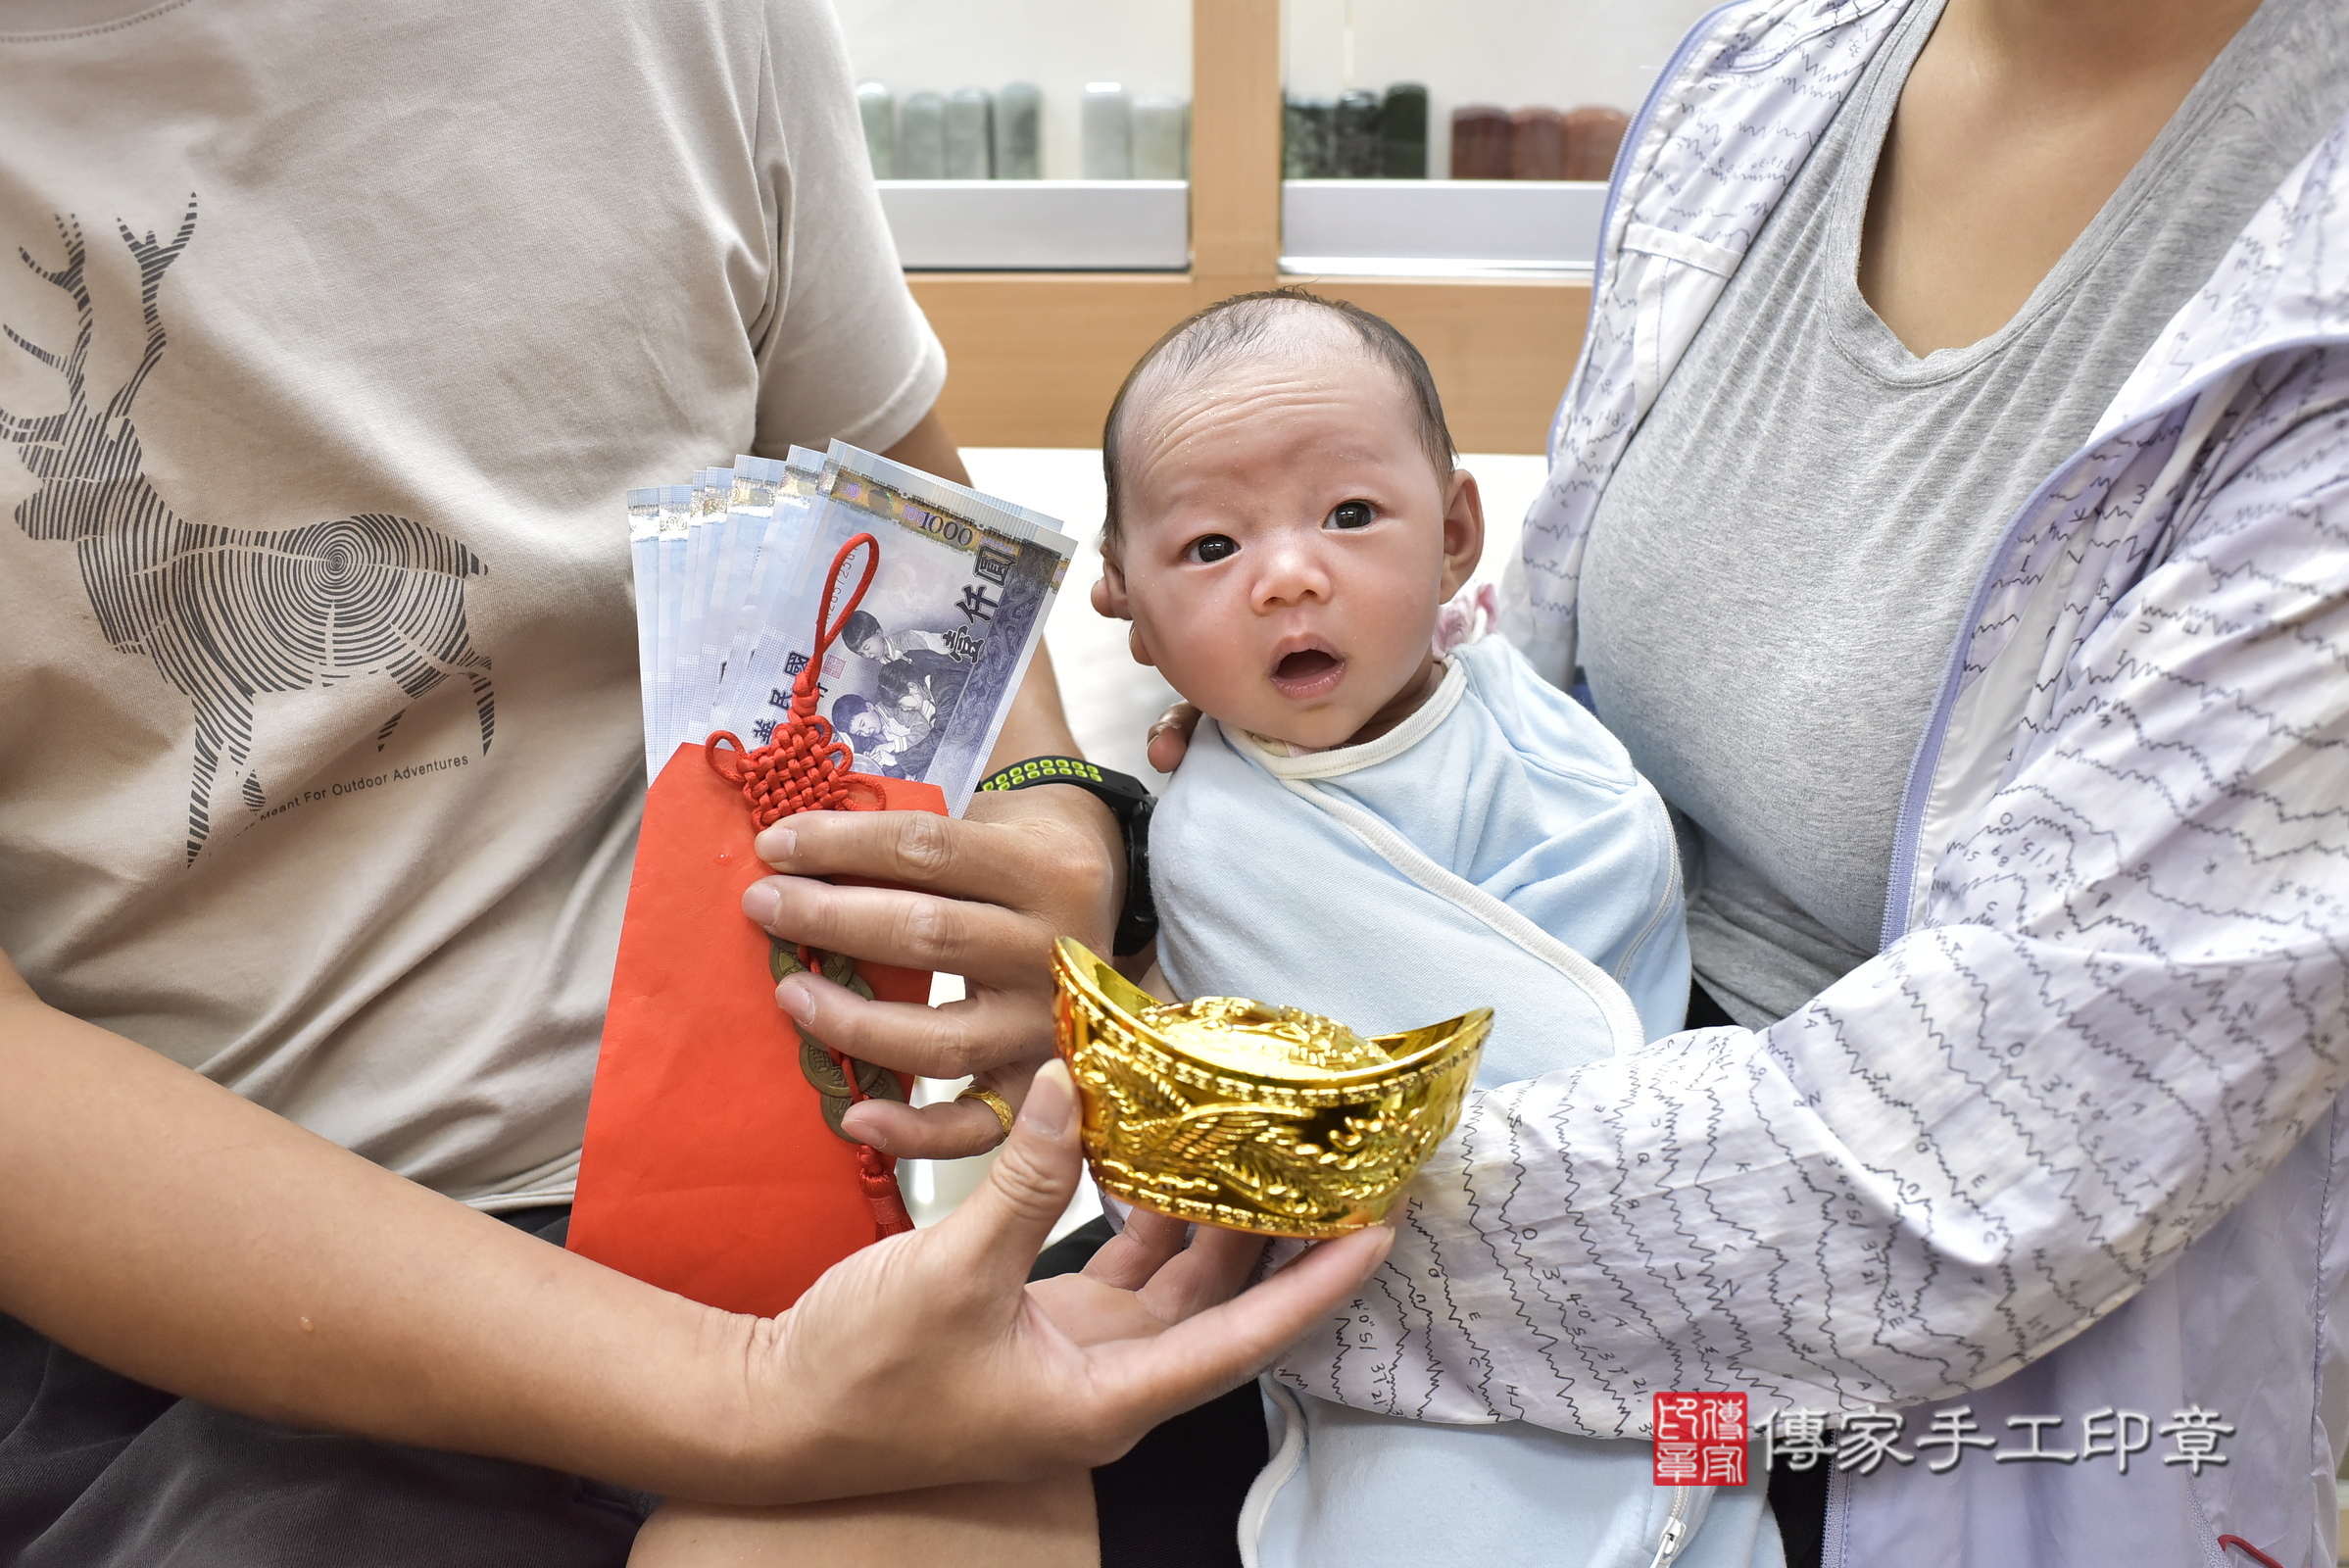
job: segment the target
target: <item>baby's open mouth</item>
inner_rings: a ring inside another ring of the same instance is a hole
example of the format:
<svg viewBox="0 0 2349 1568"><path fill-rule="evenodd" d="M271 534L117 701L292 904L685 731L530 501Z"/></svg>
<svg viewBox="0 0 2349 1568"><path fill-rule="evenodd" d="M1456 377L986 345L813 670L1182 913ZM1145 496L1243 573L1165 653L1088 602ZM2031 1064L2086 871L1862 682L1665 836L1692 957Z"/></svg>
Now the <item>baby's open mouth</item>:
<svg viewBox="0 0 2349 1568"><path fill-rule="evenodd" d="M1340 662L1325 650L1309 649L1293 653L1282 660L1276 669L1277 678L1289 682L1308 681L1325 673Z"/></svg>
<svg viewBox="0 0 2349 1568"><path fill-rule="evenodd" d="M1272 673L1273 684L1283 695L1297 699L1315 699L1335 687L1343 676L1346 662L1341 657L1325 649L1309 648L1293 652L1280 659Z"/></svg>

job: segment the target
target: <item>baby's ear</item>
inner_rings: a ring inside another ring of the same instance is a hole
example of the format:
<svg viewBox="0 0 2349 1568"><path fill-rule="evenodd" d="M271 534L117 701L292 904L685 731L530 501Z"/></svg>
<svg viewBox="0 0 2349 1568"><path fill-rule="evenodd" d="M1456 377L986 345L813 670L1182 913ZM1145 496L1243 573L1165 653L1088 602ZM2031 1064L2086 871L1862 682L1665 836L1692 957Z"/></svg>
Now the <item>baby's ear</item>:
<svg viewBox="0 0 2349 1568"><path fill-rule="evenodd" d="M1091 589L1091 603L1097 613L1108 618L1133 619L1126 582L1118 553L1104 541L1101 547L1103 570Z"/></svg>
<svg viewBox="0 0 2349 1568"><path fill-rule="evenodd" d="M1129 623L1129 651L1137 663L1154 667L1155 662L1146 644L1140 626L1132 623L1134 619L1127 583L1118 552L1104 539L1101 547L1103 570L1091 589L1091 603L1096 612L1104 617L1126 619Z"/></svg>
<svg viewBox="0 0 2349 1568"><path fill-rule="evenodd" d="M1474 475L1464 468L1454 468L1445 487L1445 507L1443 530L1444 569L1442 580L1442 599L1447 602L1473 575L1481 559L1485 528L1480 490Z"/></svg>

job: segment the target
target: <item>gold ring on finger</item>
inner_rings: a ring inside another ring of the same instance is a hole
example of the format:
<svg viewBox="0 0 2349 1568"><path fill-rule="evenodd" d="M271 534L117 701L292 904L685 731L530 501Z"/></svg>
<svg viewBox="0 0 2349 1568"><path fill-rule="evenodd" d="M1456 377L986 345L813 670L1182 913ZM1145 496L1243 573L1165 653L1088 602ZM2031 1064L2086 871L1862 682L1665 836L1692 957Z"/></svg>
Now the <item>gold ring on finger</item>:
<svg viewBox="0 0 2349 1568"><path fill-rule="evenodd" d="M987 1105L1000 1122L1003 1135L1007 1137L1011 1130L1014 1117L1013 1109L1004 1097L990 1089L975 1084L963 1090L956 1098L957 1102L966 1101L977 1101Z"/></svg>

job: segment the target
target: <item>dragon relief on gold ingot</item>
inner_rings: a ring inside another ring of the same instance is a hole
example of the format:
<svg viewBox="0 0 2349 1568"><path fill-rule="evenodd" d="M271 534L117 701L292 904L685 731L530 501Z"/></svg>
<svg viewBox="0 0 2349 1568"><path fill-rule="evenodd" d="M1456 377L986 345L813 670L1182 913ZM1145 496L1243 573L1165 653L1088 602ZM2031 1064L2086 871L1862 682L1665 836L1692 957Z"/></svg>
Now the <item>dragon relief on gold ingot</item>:
<svg viewBox="0 0 2349 1568"><path fill-rule="evenodd" d="M1111 1196L1178 1218L1273 1235L1314 1238L1337 1236L1382 1218L1410 1178L1456 1123L1493 1019L1489 1007L1417 1030L1367 1038L1335 1021L1300 1009L1219 996L1162 1004L1081 945L1065 937L1055 945L1057 1049L1071 1068L1083 1104L1083 1141L1095 1179Z"/></svg>

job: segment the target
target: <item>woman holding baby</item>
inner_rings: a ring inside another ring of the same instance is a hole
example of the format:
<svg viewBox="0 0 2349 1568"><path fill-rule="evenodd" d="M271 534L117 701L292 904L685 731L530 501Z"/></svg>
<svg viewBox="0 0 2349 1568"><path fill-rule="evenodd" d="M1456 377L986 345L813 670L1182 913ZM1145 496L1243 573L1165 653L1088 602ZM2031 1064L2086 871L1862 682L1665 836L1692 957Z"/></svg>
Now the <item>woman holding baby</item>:
<svg viewBox="0 0 2349 1568"><path fill-rule="evenodd" d="M1178 332L1136 373L1105 436L1114 531L1101 604L1195 702L1152 740L1167 770L1159 979L1424 1021L1492 991L1511 1020L1463 1121L1394 1216L1246 1290L1256 1243L1137 1215L1077 1273L1024 1278L1078 1177L1072 1086L1047 1055L1055 935L1105 945L1130 890L1117 823L1071 787L984 795L967 819L817 813L770 828L748 914L785 939L967 977L965 1004L897 1010L802 976L778 1000L826 1042L900 1070L980 1078L1019 1106L859 1107L851 1125L901 1155L1006 1154L950 1222L856 1255L779 1321L725 1318L548 1247L566 1143L506 1148L497 1118L567 1104L529 1073L592 1046L600 982L552 936L448 981L488 932L557 933L623 889L636 699L624 656L618 580L588 582L563 528L516 529L467 590L499 644L500 760L585 735L563 767L473 767L253 880L262 838L133 846L185 734L135 705L147 667L88 617L61 538L8 530L23 743L8 754L11 953L124 952L161 930L204 942L79 994L64 963L0 964L0 1540L24 1562L372 1561L362 1543L427 1541L433 1561L611 1560L634 1535L642 1562L1328 1562L2178 1564L2325 1561L2349 1374L2340 1353L2349 765L2349 15L2330 0L1751 0L1700 23L1624 143L1580 363L1492 639L1432 649L1427 630L1478 561L1484 519L1416 355L1384 325L1318 304L1257 300ZM588 409L619 346L667 346L638 382L672 393L675 450L622 456L661 472L723 430L850 435L950 476L958 464L929 408L944 377L872 200L837 31L819 5L710 8L726 40L595 7L557 29L489 7L442 28L341 15L330 50L268 8L59 4L10 33L10 374L58 384L6 414L24 486L145 528L246 533L170 515L158 497L196 491L246 522L248 470L195 484L239 440L322 493L314 516L434 501L487 516L475 458L503 444L452 414L544 418L520 380ZM139 1032L227 1037L241 1010L188 1015L216 979L296 1045L367 1029L405 997L487 998L442 1030L512 1036L480 1093L412 1029L323 1115L316 1067L166 1059ZM1836 1426L1835 1461L1721 1489L1647 1484L1654 1395L1735 1392L1774 1436ZM365 129L468 71L534 109L404 139L392 186ZM553 117L667 90L650 165ZM91 320L143 291L145 360L110 338L115 403L82 395ZM1070 748L1042 661L999 756ZM665 238L610 254L532 242L585 210ZM259 906L254 885L300 897L280 951L254 955ZM486 830L455 794L503 779L534 791ZM472 1159L499 1178L468 1213L425 1180ZM430 217L457 191L484 241L452 254ZM416 1165L363 1158L353 1117L416 1147ZM725 221L648 207L682 189L745 205ZM353 344L376 374L286 376ZM254 815L282 784L274 762L241 780ZM369 710L349 746L380 753L392 730Z"/></svg>
<svg viewBox="0 0 2349 1568"><path fill-rule="evenodd" d="M1152 352L1109 422L1110 562L1100 603L1193 702L1152 742L1175 807L1207 774L1347 797L1404 848L1475 859L1485 801L1553 823L1550 692L1577 682L1682 825L1692 986L1682 1018L1654 1019L1654 949L1581 953L1633 998L1642 1039L1562 1024L1552 1064L1483 1091L1395 1214L1395 1250L1354 1300L1280 1355L1269 1394L1284 1446L1243 1508L1163 1455L1165 1498L1078 1477L793 1519L666 1515L639 1545L647 1561L687 1541L850 1556L919 1516L984 1525L939 1560L1138 1561L1129 1514L1219 1508L1254 1562L1431 1561L1413 1512L1462 1559L1654 1563L2329 1561L2344 1272L2327 1195L2343 1180L2349 764L2349 319L2346 24L2319 1L1911 0L1907 5L1753 5L1710 18L1665 72L1620 159L1587 343L1500 609L1510 652L1476 644L1436 659L1413 636L1475 564L1474 485L1427 442L1409 370L1326 307L1255 305L1242 330L1195 325ZM980 1010L916 1024L813 982L787 986L782 1004L858 1055L1016 1089L1043 1034L1043 942L982 902L1019 842L987 820L931 828L851 818L791 824L756 916L782 936L1003 980ZM1568 1497L1670 1391L1743 1393L1758 1431L1830 1427L1834 1460L1680 1506L1628 1478ZM1213 845L1182 834L1157 877L1172 989L1246 946L1187 868ZM1500 738L1464 758L1533 757L1499 797L1471 769L1453 801L1379 802L1379 775L1468 724ZM901 1153L966 1153L991 1140L993 1117L972 1105L873 1113L864 1131ZM1380 910L1304 882L1258 899L1261 925L1388 941ZM1380 950L1412 1022L1444 1015L1450 971ZM1067 843L1114 884L1099 808L1063 790ZM810 878L844 871L935 890L852 901ZM1300 946L1292 991L1324 983ZM1469 826L1440 847L1441 805Z"/></svg>

